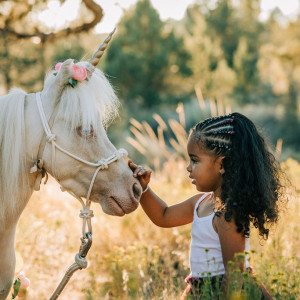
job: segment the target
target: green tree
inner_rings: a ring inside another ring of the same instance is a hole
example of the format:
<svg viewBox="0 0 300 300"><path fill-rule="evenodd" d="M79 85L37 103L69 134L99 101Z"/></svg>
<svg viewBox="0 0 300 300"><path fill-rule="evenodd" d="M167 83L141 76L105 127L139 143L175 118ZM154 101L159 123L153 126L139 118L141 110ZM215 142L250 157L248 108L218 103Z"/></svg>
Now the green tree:
<svg viewBox="0 0 300 300"><path fill-rule="evenodd" d="M235 85L235 75L234 70L230 69L220 46L220 40L211 38L208 33L208 27L203 5L201 4L194 4L187 9L183 22L185 32L184 32L186 47L192 55L191 67L194 75L189 80L191 90L196 85L200 87L204 97L210 99L217 98L224 99L226 96L231 94Z"/></svg>
<svg viewBox="0 0 300 300"><path fill-rule="evenodd" d="M265 42L260 51L261 55L258 63L262 81L266 84L270 85L275 104L281 108L282 112L280 116L280 122L273 134L278 138L283 138L283 144L285 148L289 148L290 155L299 159L300 141L300 60L299 56L300 50L300 37L299 33L300 27L300 14L295 21L287 20L277 8L272 13L266 25L268 32ZM284 27L282 24L284 21Z"/></svg>
<svg viewBox="0 0 300 300"><path fill-rule="evenodd" d="M208 33L213 38L220 40L220 45L224 53L228 66L234 70L236 74L235 97L240 103L254 102L252 94L256 95L256 91L259 80L257 67L257 63L259 58L259 50L262 43L261 35L264 29L263 24L259 22L258 17L260 11L259 4L260 0L241 0L237 1L227 0L220 0L217 4L216 8L208 11L207 16Z"/></svg>
<svg viewBox="0 0 300 300"><path fill-rule="evenodd" d="M127 103L139 103L147 107L150 107L160 103L166 103L182 94L179 78L191 75L191 70L186 66L190 56L185 49L183 43L183 39L176 36L173 30L160 20L158 13L152 6L149 0L143 0L138 2L133 9L126 11L118 27L118 34L112 41L108 52L105 58L105 70L107 74L117 78L115 84L119 91L119 96L124 99Z"/></svg>
<svg viewBox="0 0 300 300"><path fill-rule="evenodd" d="M220 45L224 53L224 55L229 67L233 67L234 54L238 46L239 36L239 28L237 20L234 13L234 9L231 4L229 0L219 0L217 4L216 8L208 11L206 18L208 33L212 38L216 38L220 40Z"/></svg>

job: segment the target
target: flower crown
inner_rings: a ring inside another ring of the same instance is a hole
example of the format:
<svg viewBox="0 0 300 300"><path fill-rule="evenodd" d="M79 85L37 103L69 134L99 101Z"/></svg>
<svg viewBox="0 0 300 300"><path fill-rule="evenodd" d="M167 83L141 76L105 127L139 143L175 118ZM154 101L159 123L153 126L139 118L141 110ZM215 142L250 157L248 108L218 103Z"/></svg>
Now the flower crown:
<svg viewBox="0 0 300 300"><path fill-rule="evenodd" d="M81 82L87 78L87 71L85 67L74 64L71 65L71 70L72 76L68 79L68 83L74 88L77 85L78 81ZM52 74L56 76L61 67L62 63L63 62L60 62L55 65L55 70L52 71Z"/></svg>

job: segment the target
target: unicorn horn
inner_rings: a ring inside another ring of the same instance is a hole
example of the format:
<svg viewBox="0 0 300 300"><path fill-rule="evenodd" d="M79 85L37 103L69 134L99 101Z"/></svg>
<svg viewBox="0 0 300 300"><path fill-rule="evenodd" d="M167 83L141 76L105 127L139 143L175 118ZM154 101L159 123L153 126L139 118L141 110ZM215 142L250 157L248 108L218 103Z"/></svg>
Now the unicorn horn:
<svg viewBox="0 0 300 300"><path fill-rule="evenodd" d="M89 61L95 68L98 64L100 60L103 55L104 52L108 45L108 44L112 38L112 36L114 33L116 29L115 27L114 29L107 37L102 44L94 54L90 60Z"/></svg>

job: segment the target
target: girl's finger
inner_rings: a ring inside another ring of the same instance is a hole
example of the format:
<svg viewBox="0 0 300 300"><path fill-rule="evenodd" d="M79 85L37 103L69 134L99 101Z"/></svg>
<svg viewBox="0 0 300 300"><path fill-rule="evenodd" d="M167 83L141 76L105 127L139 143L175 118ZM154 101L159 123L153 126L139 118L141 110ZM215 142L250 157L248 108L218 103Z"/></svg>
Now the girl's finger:
<svg viewBox="0 0 300 300"><path fill-rule="evenodd" d="M136 178L139 174L140 177L142 168L141 166L136 166L136 167L133 171L134 178L135 176Z"/></svg>
<svg viewBox="0 0 300 300"><path fill-rule="evenodd" d="M134 173L135 173L139 176L143 176L144 175L146 170L141 166L137 166L137 168Z"/></svg>
<svg viewBox="0 0 300 300"><path fill-rule="evenodd" d="M130 159L128 162L129 169L130 168L133 172L137 169L137 165L135 165Z"/></svg>
<svg viewBox="0 0 300 300"><path fill-rule="evenodd" d="M134 164L130 158L128 161L128 165L132 171L134 177L150 177L150 175L152 172L152 171L147 169L144 167L143 166Z"/></svg>
<svg viewBox="0 0 300 300"><path fill-rule="evenodd" d="M136 167L136 166L133 162L133 161L129 159L128 161L128 165L131 167Z"/></svg>

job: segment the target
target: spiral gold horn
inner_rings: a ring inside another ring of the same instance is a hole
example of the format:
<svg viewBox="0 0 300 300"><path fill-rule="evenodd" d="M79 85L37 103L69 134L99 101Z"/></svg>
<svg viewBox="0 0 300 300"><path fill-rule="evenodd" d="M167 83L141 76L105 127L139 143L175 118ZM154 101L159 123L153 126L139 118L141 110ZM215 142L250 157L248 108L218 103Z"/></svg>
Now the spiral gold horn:
<svg viewBox="0 0 300 300"><path fill-rule="evenodd" d="M112 38L112 36L116 30L116 28L114 28L114 29L107 37L89 61L95 68L98 64L100 60L103 55L104 52L108 45L108 44Z"/></svg>

